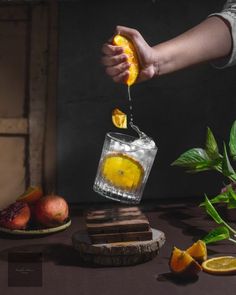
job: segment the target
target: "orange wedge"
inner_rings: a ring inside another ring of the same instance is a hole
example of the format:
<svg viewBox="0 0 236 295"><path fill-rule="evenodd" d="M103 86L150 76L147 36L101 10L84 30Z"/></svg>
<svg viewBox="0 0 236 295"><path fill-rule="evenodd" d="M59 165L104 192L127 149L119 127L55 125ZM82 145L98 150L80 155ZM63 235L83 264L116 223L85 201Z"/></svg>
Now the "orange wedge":
<svg viewBox="0 0 236 295"><path fill-rule="evenodd" d="M179 276L188 278L190 277L194 277L201 271L201 267L200 264L185 251L183 251L175 247L174 247L170 258L169 265L170 269L174 274Z"/></svg>
<svg viewBox="0 0 236 295"><path fill-rule="evenodd" d="M121 128L126 129L127 127L127 115L117 108L112 111L112 121L114 125L118 128Z"/></svg>
<svg viewBox="0 0 236 295"><path fill-rule="evenodd" d="M202 263L202 267L204 271L213 274L223 274L221 275L228 274L236 274L236 257L230 256L220 256L222 257L218 257L212 258L207 260Z"/></svg>
<svg viewBox="0 0 236 295"><path fill-rule="evenodd" d="M130 65L129 70L129 76L126 82L127 85L129 86L135 83L139 73L139 63L137 54L134 46L132 42L127 38L119 34L118 34L114 36L113 40L113 44L124 48L124 52L128 57L128 61Z"/></svg>
<svg viewBox="0 0 236 295"><path fill-rule="evenodd" d="M201 240L199 240L196 242L185 251L190 255L197 261L200 263L201 263L207 259L207 250L205 242Z"/></svg>
<svg viewBox="0 0 236 295"><path fill-rule="evenodd" d="M137 189L140 185L144 174L144 170L140 163L131 157L127 155L120 153L113 153L115 154L110 154L105 157L102 164L102 175L105 180L117 188L124 189L129 191Z"/></svg>
<svg viewBox="0 0 236 295"><path fill-rule="evenodd" d="M21 201L25 202L29 204L33 204L34 203L43 196L43 192L41 188L40 187L36 187L30 186L24 193L17 198L17 201Z"/></svg>

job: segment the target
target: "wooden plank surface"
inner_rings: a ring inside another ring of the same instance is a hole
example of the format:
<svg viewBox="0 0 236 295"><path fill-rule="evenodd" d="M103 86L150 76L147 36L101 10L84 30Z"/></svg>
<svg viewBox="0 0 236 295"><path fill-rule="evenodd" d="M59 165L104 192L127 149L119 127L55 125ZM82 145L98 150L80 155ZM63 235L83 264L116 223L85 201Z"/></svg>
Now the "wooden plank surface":
<svg viewBox="0 0 236 295"><path fill-rule="evenodd" d="M102 210L91 210L87 212L86 219L86 224L89 235L98 234L111 233L136 232L148 231L150 228L149 222L145 215L141 211L138 207L125 207L117 208L109 208Z"/></svg>
<svg viewBox="0 0 236 295"><path fill-rule="evenodd" d="M25 190L25 175L26 171L25 162L25 146L26 148L25 138L21 137L0 137L0 176L1 174L0 181L0 210L15 201L18 196Z"/></svg>
<svg viewBox="0 0 236 295"><path fill-rule="evenodd" d="M51 0L49 3L49 31L48 58L48 75L47 90L46 113L46 124L47 128L45 130L44 161L44 179L43 179L45 191L49 193L56 192L56 171L57 167L56 163L57 133L56 127L57 99L56 101L57 95L58 57L58 5L57 0Z"/></svg>
<svg viewBox="0 0 236 295"><path fill-rule="evenodd" d="M150 228L149 222L147 218L137 206L134 207L113 207L101 210L89 210L86 216L86 224L89 236L93 244L94 243L103 243L120 242L137 241L152 240L152 232Z"/></svg>
<svg viewBox="0 0 236 295"><path fill-rule="evenodd" d="M24 135L28 134L28 120L24 118L12 118L4 119L0 118L0 134L13 134Z"/></svg>
<svg viewBox="0 0 236 295"><path fill-rule="evenodd" d="M91 243L96 244L112 243L117 242L121 242L140 241L144 241L151 240L152 238L152 233L151 229L145 231L129 232L110 233L89 235L90 239L91 239Z"/></svg>
<svg viewBox="0 0 236 295"><path fill-rule="evenodd" d="M27 24L24 22L17 23L11 22L0 22L0 93L0 118L23 117L25 110L26 88L27 62L26 64L27 46L26 40L27 36Z"/></svg>
<svg viewBox="0 0 236 295"><path fill-rule="evenodd" d="M30 89L29 92L30 96L29 133L29 159L30 181L31 185L42 185L43 165L43 150L45 131L45 124L46 112L45 108L47 88L47 63L48 51L47 53L48 45L48 13L47 6L32 6L31 42L31 54L30 58L31 62L30 67L30 78L29 85Z"/></svg>
<svg viewBox="0 0 236 295"><path fill-rule="evenodd" d="M12 6L8 5L9 6L0 6L0 21L5 20L3 21L9 20L19 21L28 20L28 9L27 5L16 6ZM4 3L0 3L1 5Z"/></svg>

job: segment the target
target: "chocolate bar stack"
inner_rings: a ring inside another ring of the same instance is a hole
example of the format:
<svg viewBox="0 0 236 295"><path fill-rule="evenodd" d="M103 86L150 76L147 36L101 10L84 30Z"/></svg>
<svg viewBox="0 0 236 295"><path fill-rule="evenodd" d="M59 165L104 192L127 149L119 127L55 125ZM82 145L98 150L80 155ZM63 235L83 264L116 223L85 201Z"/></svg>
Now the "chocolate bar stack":
<svg viewBox="0 0 236 295"><path fill-rule="evenodd" d="M139 241L146 241L152 239L152 231L149 222L147 218L141 211L138 207L116 207L118 208L113 208L98 210L91 210L87 212L86 219L87 230L92 244L99 244L120 242Z"/></svg>

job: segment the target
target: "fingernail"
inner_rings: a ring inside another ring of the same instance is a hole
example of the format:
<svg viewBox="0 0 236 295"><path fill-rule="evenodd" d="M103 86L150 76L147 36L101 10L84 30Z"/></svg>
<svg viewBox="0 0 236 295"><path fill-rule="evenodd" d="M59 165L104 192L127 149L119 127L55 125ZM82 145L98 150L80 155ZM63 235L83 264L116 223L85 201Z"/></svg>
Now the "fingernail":
<svg viewBox="0 0 236 295"><path fill-rule="evenodd" d="M127 70L130 66L130 63L129 62L125 62L124 65L125 70L127 67Z"/></svg>
<svg viewBox="0 0 236 295"><path fill-rule="evenodd" d="M123 54L125 55L122 55L122 61L127 61L128 58L127 55Z"/></svg>

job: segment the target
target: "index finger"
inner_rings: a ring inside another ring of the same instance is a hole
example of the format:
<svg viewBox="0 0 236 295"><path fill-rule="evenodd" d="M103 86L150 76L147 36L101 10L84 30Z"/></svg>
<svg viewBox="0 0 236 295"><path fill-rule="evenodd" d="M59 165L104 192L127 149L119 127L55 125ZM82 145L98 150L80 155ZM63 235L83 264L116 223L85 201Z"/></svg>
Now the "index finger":
<svg viewBox="0 0 236 295"><path fill-rule="evenodd" d="M123 48L119 46L116 46L106 43L102 46L102 52L106 55L114 55L123 53Z"/></svg>

